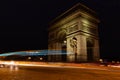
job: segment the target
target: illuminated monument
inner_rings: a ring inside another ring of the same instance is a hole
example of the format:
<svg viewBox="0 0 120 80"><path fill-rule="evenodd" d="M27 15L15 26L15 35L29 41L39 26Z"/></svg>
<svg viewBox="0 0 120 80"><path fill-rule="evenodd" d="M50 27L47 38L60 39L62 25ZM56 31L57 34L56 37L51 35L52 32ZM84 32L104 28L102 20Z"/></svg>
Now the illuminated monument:
<svg viewBox="0 0 120 80"><path fill-rule="evenodd" d="M84 62L88 61L89 62L94 61L98 61L99 59L99 46L98 29L98 25L99 21L95 12L87 7L79 3L78 4L74 6L61 15L59 16L54 20L50 23L49 28L49 34L48 49L51 50L60 50L61 54L57 54L51 55L48 56L48 60L51 61L58 61L75 62ZM62 54L65 53L67 54ZM49 52L47 53L49 54Z"/></svg>

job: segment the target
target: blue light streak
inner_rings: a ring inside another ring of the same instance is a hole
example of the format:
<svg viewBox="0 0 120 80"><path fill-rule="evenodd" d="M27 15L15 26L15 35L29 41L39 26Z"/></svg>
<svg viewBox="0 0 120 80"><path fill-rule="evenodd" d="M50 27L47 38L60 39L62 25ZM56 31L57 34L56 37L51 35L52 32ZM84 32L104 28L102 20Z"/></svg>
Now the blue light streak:
<svg viewBox="0 0 120 80"><path fill-rule="evenodd" d="M68 53L66 53L66 51L61 51L61 50L34 50L34 51L19 51L19 52L9 52L9 53L2 53L2 54L0 54L0 56L12 56L12 55L20 55L20 56L46 56L46 55L61 55L61 54L64 55L64 54L68 54ZM69 53L70 54L70 53Z"/></svg>

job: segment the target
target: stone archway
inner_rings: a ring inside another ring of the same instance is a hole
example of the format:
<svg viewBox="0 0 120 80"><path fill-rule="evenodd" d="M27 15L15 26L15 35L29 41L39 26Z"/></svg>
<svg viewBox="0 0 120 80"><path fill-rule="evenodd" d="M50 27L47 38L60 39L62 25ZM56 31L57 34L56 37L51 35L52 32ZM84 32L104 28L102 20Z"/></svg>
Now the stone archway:
<svg viewBox="0 0 120 80"><path fill-rule="evenodd" d="M64 53L64 49L66 52L66 46L67 48L67 61L69 62L73 62L78 61L76 62L93 61L97 61L99 58L99 41L97 29L98 29L97 27L99 22L98 18L97 18L95 13L90 8L89 10L86 6L79 4L77 5L76 5L58 17L50 24L49 33L49 43L50 43L48 47L49 49L53 49L63 51L62 53ZM58 59L62 61L64 59L62 58L61 60L61 56L56 56L59 54L55 54L55 60ZM71 39L73 40L72 45L70 45L71 43ZM77 40L77 41L73 38L74 36ZM89 39L93 39L91 40L93 41L89 40ZM73 45L77 43L77 45ZM54 58L49 58L52 59ZM89 15L89 19L88 17ZM88 39L86 38L90 38ZM67 47L66 45L67 43ZM97 46L97 50L96 48Z"/></svg>
<svg viewBox="0 0 120 80"><path fill-rule="evenodd" d="M90 38L87 38L87 60L89 61L93 61L93 59L94 53L93 55L94 51L93 53L94 49L94 40Z"/></svg>
<svg viewBox="0 0 120 80"><path fill-rule="evenodd" d="M66 35L66 31L64 30L60 30L57 35L57 40L59 44L61 44L60 48L61 46L61 60L62 62L66 62L67 60L67 53L65 52L67 52L66 48L67 50L67 46Z"/></svg>

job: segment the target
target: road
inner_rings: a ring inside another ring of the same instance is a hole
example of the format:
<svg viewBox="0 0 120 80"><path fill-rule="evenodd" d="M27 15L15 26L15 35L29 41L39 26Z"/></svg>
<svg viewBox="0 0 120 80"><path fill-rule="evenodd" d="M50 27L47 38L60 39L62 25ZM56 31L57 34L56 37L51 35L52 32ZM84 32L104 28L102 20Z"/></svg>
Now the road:
<svg viewBox="0 0 120 80"><path fill-rule="evenodd" d="M19 67L19 69L13 70L12 70L9 68L0 68L0 80L120 80L120 71L116 70L118 71L114 70L101 70L81 68L72 68L68 67L70 68L64 67L38 67L28 66L30 67L26 66L23 66Z"/></svg>

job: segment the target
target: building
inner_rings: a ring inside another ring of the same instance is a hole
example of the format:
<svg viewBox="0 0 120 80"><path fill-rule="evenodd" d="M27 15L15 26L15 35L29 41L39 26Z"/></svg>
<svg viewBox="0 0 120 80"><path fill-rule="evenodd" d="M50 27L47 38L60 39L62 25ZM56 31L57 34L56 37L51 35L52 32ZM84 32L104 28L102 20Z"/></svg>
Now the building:
<svg viewBox="0 0 120 80"><path fill-rule="evenodd" d="M95 12L84 5L79 3L77 4L62 14L52 21L49 26L49 36L48 34L49 39L48 44L48 49L51 50L58 50L62 53L60 54L56 54L47 56L49 61L53 61L74 62L84 62L89 61L87 62L98 61L99 59L99 46L98 29L98 23L101 21L99 21L97 16ZM65 53L67 54L62 54ZM49 54L49 52L47 53Z"/></svg>

